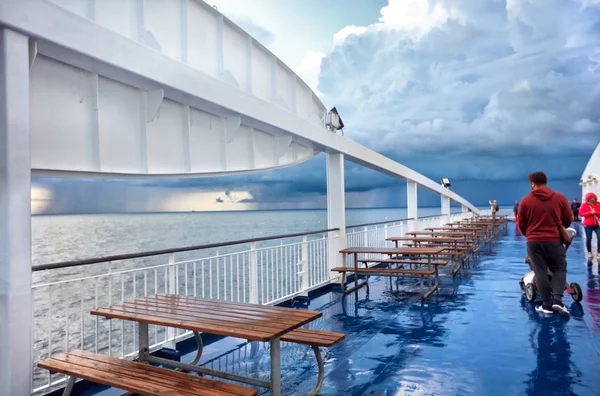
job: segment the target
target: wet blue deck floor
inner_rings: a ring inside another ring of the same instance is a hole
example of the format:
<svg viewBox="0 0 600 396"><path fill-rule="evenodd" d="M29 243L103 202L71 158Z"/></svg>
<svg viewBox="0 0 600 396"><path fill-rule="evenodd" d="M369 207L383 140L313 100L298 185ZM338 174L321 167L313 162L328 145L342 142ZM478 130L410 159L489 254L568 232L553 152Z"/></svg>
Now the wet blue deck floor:
<svg viewBox="0 0 600 396"><path fill-rule="evenodd" d="M423 303L415 292L414 279L399 283L389 278L371 278L369 289L364 288L343 298L340 292L328 292L310 301L309 309L323 311L323 317L308 327L345 333L348 337L335 347L325 350L326 375L322 395L462 395L466 394L489 395L600 395L600 279L597 260L587 262L585 256L584 239L581 229L568 253L568 281L580 283L584 293L584 301L577 305L565 292L565 302L572 312L571 317L541 317L520 293L519 280L529 269L523 261L526 247L524 238L516 232L514 223L509 223L507 234L500 237L490 246L483 247L479 258L455 276L442 275L439 292ZM269 355L263 343L246 344L243 340L226 338L206 346L202 361L213 360L212 367L267 379L269 370ZM313 354L309 347L283 343L282 348L282 382L284 395L306 395L316 382L317 367ZM194 354L187 354L181 360L191 360Z"/></svg>

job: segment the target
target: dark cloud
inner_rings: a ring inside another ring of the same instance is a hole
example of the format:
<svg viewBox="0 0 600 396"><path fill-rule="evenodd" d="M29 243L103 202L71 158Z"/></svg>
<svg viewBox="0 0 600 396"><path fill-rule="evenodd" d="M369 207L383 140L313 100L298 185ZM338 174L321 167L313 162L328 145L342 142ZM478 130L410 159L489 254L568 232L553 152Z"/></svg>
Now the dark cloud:
<svg viewBox="0 0 600 396"><path fill-rule="evenodd" d="M322 60L318 86L326 101L336 105L346 122L345 135L406 164L413 164L424 173L435 173L435 167L447 169L456 178L509 180L522 177L526 169L549 166L549 171L563 177L578 178L600 135L600 36L598 32L600 5L585 7L581 1L533 0L527 2L463 0L389 0L389 6L382 10L383 22L367 27L362 35L351 35ZM405 16L407 7L411 10L410 18ZM482 169L498 170L485 174Z"/></svg>

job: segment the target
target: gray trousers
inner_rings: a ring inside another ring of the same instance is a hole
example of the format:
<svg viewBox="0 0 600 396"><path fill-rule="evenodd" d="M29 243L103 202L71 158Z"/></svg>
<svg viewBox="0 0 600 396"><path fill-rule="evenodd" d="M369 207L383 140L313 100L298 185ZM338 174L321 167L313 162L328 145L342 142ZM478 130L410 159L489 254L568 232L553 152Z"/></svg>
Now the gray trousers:
<svg viewBox="0 0 600 396"><path fill-rule="evenodd" d="M566 273L567 267L565 247L559 242L528 242L527 247L528 255L532 264L531 266L535 274L536 286L545 306L550 306L553 298L561 303L566 284ZM548 270L552 271L552 295L550 295L550 284L548 278Z"/></svg>

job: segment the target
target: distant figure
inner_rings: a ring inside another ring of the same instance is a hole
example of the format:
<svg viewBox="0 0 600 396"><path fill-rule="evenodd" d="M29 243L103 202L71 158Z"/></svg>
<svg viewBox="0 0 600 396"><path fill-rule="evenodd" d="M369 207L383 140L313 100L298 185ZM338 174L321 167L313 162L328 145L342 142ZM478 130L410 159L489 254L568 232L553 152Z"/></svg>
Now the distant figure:
<svg viewBox="0 0 600 396"><path fill-rule="evenodd" d="M600 211L600 204L597 199L597 196L591 192L585 195L585 202L580 207L579 212L579 216L583 217L583 224L586 236L586 242L587 256L590 260L593 258L591 244L592 236L595 232L597 241L600 247L600 227L598 219ZM600 259L600 250L597 254L599 261Z"/></svg>
<svg viewBox="0 0 600 396"><path fill-rule="evenodd" d="M513 211L515 219L515 222L518 223L518 215L519 201L517 200L514 205L513 207Z"/></svg>
<svg viewBox="0 0 600 396"><path fill-rule="evenodd" d="M492 217L492 219L495 219L496 215L496 213L498 210L498 206L496 200L491 200L489 201Z"/></svg>
<svg viewBox="0 0 600 396"><path fill-rule="evenodd" d="M580 220L579 217L579 211L581 204L579 203L577 198L574 198L572 204L571 202L571 207L575 224L578 224Z"/></svg>
<svg viewBox="0 0 600 396"><path fill-rule="evenodd" d="M569 313L562 300L566 282L566 275L567 265L565 248L561 240L559 226L569 227L572 221L572 213L569 201L561 194L553 191L547 187L547 176L542 172L531 173L528 178L531 184L532 192L523 198L519 206L518 215L519 220L518 225L520 230L526 237L528 254L535 274L536 286L543 299L543 303L535 308L538 313L552 314L554 310L565 315ZM551 296L548 275L548 268L553 272Z"/></svg>

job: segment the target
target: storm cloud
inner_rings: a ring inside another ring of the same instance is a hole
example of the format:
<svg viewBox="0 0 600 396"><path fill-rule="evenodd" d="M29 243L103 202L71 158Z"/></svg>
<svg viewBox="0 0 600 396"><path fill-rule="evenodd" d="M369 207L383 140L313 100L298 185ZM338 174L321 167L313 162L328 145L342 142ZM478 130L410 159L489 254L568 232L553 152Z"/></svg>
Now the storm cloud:
<svg viewBox="0 0 600 396"><path fill-rule="evenodd" d="M571 197L580 194L578 180L600 136L600 0L390 0L380 11L380 19L367 26L348 25L331 38L331 49L326 52L315 49L301 66L302 77L313 85L327 107L336 106L346 123L345 136L408 166L435 180L451 177L453 190L476 204L485 205L491 198L507 205L528 192L527 174L539 170L546 171L553 187ZM321 154L312 160L294 167L270 172L232 177L174 180L109 181L105 180L34 180L35 184L52 190L52 202L46 207L53 213L68 212L145 211L161 210L165 201L176 202L178 196L194 191L221 191L209 200L218 207L228 203L255 204L255 208L324 207L326 202L325 155ZM346 163L346 200L349 207L384 206L403 206L406 198L405 183L350 163ZM255 24L249 17L235 20L260 40L268 42L287 39ZM420 204L439 205L439 197L419 191ZM229 191L240 191L233 199Z"/></svg>

